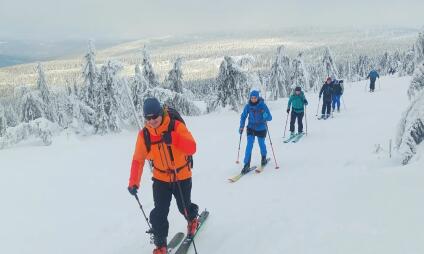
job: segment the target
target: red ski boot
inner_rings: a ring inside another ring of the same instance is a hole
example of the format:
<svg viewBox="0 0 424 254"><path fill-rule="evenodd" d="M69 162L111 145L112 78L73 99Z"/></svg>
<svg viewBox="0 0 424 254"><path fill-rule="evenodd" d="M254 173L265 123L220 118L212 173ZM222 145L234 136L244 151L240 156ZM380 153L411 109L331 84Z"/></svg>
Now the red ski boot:
<svg viewBox="0 0 424 254"><path fill-rule="evenodd" d="M196 234L197 229L199 225L199 221L198 218L196 218L192 220L188 223L187 230L187 236L192 237Z"/></svg>
<svg viewBox="0 0 424 254"><path fill-rule="evenodd" d="M153 254L167 254L167 249L164 245L164 247L158 247L153 250Z"/></svg>

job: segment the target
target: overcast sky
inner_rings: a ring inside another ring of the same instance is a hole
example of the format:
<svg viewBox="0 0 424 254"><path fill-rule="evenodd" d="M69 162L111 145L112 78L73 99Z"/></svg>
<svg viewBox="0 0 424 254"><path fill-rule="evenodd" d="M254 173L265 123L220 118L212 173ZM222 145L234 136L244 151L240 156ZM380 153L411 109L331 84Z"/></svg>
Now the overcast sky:
<svg viewBox="0 0 424 254"><path fill-rule="evenodd" d="M0 0L0 38L59 39L77 38L118 39L131 39L155 36L187 34L201 34L213 32L231 32L255 30L274 30L285 27L308 26L372 26L396 26L417 28L424 26L424 0L353 0L349 1L337 0L288 0L165 0L51 0Z"/></svg>

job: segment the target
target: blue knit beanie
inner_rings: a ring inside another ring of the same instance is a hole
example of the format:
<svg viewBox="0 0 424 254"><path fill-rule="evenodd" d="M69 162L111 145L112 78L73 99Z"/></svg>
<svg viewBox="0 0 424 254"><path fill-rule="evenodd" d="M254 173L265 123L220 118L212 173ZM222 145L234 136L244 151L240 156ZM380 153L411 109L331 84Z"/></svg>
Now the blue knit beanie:
<svg viewBox="0 0 424 254"><path fill-rule="evenodd" d="M252 90L250 94L250 97L254 97L253 96L257 98L259 98L259 91L255 90Z"/></svg>
<svg viewBox="0 0 424 254"><path fill-rule="evenodd" d="M144 116L153 115L160 115L164 112L163 111L162 107L157 99L153 97L154 98L149 98L145 99L143 106L143 112Z"/></svg>

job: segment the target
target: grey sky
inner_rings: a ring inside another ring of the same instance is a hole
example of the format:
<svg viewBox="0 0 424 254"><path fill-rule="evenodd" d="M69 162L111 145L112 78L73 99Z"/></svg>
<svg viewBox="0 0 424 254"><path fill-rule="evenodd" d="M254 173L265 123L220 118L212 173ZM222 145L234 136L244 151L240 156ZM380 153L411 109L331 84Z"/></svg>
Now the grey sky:
<svg viewBox="0 0 424 254"><path fill-rule="evenodd" d="M402 26L418 28L424 25L424 18L422 12L424 8L424 0L352 0L348 1L340 0L307 1L303 0L231 0L117 0L25 0L0 0L0 37L30 38L37 39L98 38L140 38L146 36L154 36L218 32L231 32L255 30L273 30L286 27L303 26Z"/></svg>

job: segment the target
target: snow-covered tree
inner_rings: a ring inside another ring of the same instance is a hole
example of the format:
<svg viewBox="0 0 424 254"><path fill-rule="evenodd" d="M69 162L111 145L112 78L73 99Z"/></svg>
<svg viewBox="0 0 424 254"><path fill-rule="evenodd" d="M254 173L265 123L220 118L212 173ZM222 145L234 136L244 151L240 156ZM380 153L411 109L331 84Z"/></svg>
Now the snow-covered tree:
<svg viewBox="0 0 424 254"><path fill-rule="evenodd" d="M223 107L230 106L232 110L237 111L246 103L250 91L250 87L248 84L248 79L246 74L236 63L232 57L225 56L220 66L214 89L215 94L214 98L209 101L208 110L209 112L213 110L219 106Z"/></svg>
<svg viewBox="0 0 424 254"><path fill-rule="evenodd" d="M408 89L407 93L410 99L411 99L424 90L424 62L422 62L415 71L410 85Z"/></svg>
<svg viewBox="0 0 424 254"><path fill-rule="evenodd" d="M424 61L424 31L420 32L416 41L415 44L416 62L420 62Z"/></svg>
<svg viewBox="0 0 424 254"><path fill-rule="evenodd" d="M0 103L0 137L4 136L6 132L7 124L6 116L5 115L5 111L2 105Z"/></svg>
<svg viewBox="0 0 424 254"><path fill-rule="evenodd" d="M167 88L177 93L183 94L183 75L181 67L182 65L182 58L178 57L175 62L173 68L168 72L168 76L165 81L166 85L166 89Z"/></svg>
<svg viewBox="0 0 424 254"><path fill-rule="evenodd" d="M50 145L52 142L52 138L53 134L58 132L58 128L57 124L53 123L48 120L44 118L39 118L32 121L22 123L14 127L10 127L6 129L5 135L0 137L0 149L2 149L17 144L22 141L30 138L34 138L41 139L44 145Z"/></svg>
<svg viewBox="0 0 424 254"><path fill-rule="evenodd" d="M96 104L96 96L97 96L96 92L97 88L98 72L95 61L95 55L96 57L94 42L93 40L90 40L88 44L88 51L84 58L85 61L82 72L84 80L84 99L89 106L94 107Z"/></svg>
<svg viewBox="0 0 424 254"><path fill-rule="evenodd" d="M157 87L152 89L148 89L143 95L143 100L150 97L154 97L158 99L162 104L167 105L175 109L180 113L184 115L194 116L196 115L200 115L201 112L199 108L186 97L185 95L171 91L167 89Z"/></svg>
<svg viewBox="0 0 424 254"><path fill-rule="evenodd" d="M285 47L283 46L278 47L276 57L274 62L271 67L270 81L269 82L268 89L271 93L270 98L274 100L280 98L289 96L290 80L290 58L287 56Z"/></svg>
<svg viewBox="0 0 424 254"><path fill-rule="evenodd" d="M334 59L330 50L327 46L324 50L324 54L322 60L323 67L324 71L324 75L328 77L335 76L337 77L337 68L336 70Z"/></svg>
<svg viewBox="0 0 424 254"><path fill-rule="evenodd" d="M415 49L413 48L407 52L406 53L403 59L401 67L401 71L400 75L412 75L415 69L415 59L416 61L415 53Z"/></svg>
<svg viewBox="0 0 424 254"><path fill-rule="evenodd" d="M123 66L120 62L109 60L101 67L101 69L98 81L98 91L97 104L95 108L96 116L95 126L96 133L104 134L110 131L116 132L120 130L120 124L122 119L120 119L122 107L121 100L122 84L122 80L118 77L118 73L122 70Z"/></svg>
<svg viewBox="0 0 424 254"><path fill-rule="evenodd" d="M47 85L45 74L44 70L41 64L42 63L38 63L37 68L38 77L37 82L37 88L39 91L41 96L40 96L43 102L43 109L45 117L49 120L55 123L57 119L54 104L52 99L51 94Z"/></svg>
<svg viewBox="0 0 424 254"><path fill-rule="evenodd" d="M424 91L421 91L419 95L412 102L404 114L401 120L399 125L399 129L396 143L396 147L402 156L402 162L405 166L417 152L417 146L421 144L424 139Z"/></svg>
<svg viewBox="0 0 424 254"><path fill-rule="evenodd" d="M131 82L132 101L135 107L136 111L139 115L140 118L142 116L143 100L143 95L148 88L148 83L144 77L140 68L140 65L137 64L135 67L135 74L134 78Z"/></svg>
<svg viewBox="0 0 424 254"><path fill-rule="evenodd" d="M44 111L45 105L42 100L39 92L37 91L27 91L22 98L22 122L26 122L27 123L33 120L43 117L45 117Z"/></svg>
<svg viewBox="0 0 424 254"><path fill-rule="evenodd" d="M7 122L7 126L12 127L13 127L19 124L20 119L19 118L15 108L17 108L13 106L15 105L9 104L10 105L6 105L4 109L5 113L5 117ZM18 103L13 103L16 104Z"/></svg>
<svg viewBox="0 0 424 254"><path fill-rule="evenodd" d="M300 52L296 58L292 61L291 85L292 90L293 89L297 86L301 87L303 91L308 91L309 89L308 85L309 83L309 75L306 67L302 58L302 52Z"/></svg>
<svg viewBox="0 0 424 254"><path fill-rule="evenodd" d="M149 54L147 51L146 47L144 47L142 53L142 66L143 68L142 73L145 79L148 82L149 88L153 88L159 86L159 82L155 73L152 66Z"/></svg>
<svg viewBox="0 0 424 254"><path fill-rule="evenodd" d="M365 78L369 73L371 69L370 60L368 56L364 55L360 55L358 59L358 61L356 65L356 72L359 77L358 76L358 80Z"/></svg>

